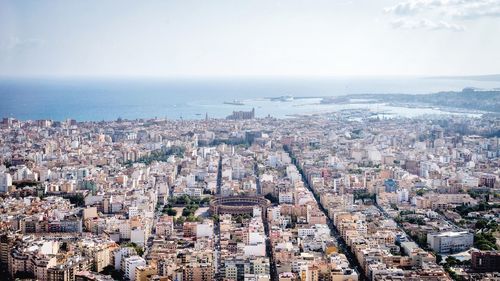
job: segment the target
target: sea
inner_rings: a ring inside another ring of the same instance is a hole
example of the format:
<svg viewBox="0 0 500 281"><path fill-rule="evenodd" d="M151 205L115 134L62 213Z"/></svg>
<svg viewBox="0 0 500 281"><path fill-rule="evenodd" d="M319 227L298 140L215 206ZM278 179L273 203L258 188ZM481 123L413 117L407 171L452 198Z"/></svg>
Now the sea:
<svg viewBox="0 0 500 281"><path fill-rule="evenodd" d="M425 114L462 114L438 108L409 108L373 103L321 104L321 97L333 97L348 94L385 93L414 94L425 94L443 91L459 91L467 87L473 87L481 89L500 89L500 81L485 81L462 78L391 77L320 77L272 77L218 78L20 78L0 78L0 117L11 117L23 120L51 119L61 121L69 118L81 121L100 121L104 120L154 118L183 119L224 118L234 111L255 109L256 117L266 117L289 118L293 116L335 112L345 109L363 109L395 116L413 117ZM293 97L274 101L272 97Z"/></svg>

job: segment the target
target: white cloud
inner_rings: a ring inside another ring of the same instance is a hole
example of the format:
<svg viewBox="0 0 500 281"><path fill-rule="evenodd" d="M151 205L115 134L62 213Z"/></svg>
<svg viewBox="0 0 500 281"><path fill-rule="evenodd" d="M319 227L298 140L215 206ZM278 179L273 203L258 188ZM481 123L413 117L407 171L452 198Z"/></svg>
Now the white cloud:
<svg viewBox="0 0 500 281"><path fill-rule="evenodd" d="M427 19L404 19L400 18L395 20L390 23L394 28L409 29L416 29L439 30L463 31L464 32L465 28L464 26L451 23L444 21L434 21Z"/></svg>
<svg viewBox="0 0 500 281"><path fill-rule="evenodd" d="M477 19L485 17L500 17L500 0L406 0L384 9L385 12L393 15L398 18L392 20L391 25L396 28L440 30L448 30L461 31L465 29L464 25L459 21Z"/></svg>
<svg viewBox="0 0 500 281"><path fill-rule="evenodd" d="M458 5L452 8L447 11L448 15L458 19L476 19L486 17L500 17L500 0L483 0L481 1L468 1L462 4L463 5Z"/></svg>
<svg viewBox="0 0 500 281"><path fill-rule="evenodd" d="M9 51L18 50L22 50L31 48L38 47L44 44L44 41L40 39L32 38L28 38L24 39L17 37L12 37L2 40L0 40L0 49L3 50Z"/></svg>
<svg viewBox="0 0 500 281"><path fill-rule="evenodd" d="M464 18L493 17L500 17L500 0L407 0L398 3L395 5L384 9L385 12L401 16L415 15L421 13L429 13L438 11L442 14L447 15Z"/></svg>
<svg viewBox="0 0 500 281"><path fill-rule="evenodd" d="M393 6L384 9L385 12L403 16L408 15L413 15L418 13L430 7L435 6L439 6L441 1L437 0L411 0L407 1L401 2Z"/></svg>

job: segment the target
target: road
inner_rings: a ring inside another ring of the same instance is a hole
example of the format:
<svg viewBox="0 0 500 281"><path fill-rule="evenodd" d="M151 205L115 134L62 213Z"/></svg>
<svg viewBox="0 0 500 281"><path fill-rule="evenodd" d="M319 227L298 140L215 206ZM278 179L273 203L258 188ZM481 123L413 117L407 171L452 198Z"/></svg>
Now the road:
<svg viewBox="0 0 500 281"><path fill-rule="evenodd" d="M221 194L222 178L222 155L221 153L219 160L218 167L217 178L217 182L216 195L220 195Z"/></svg>
<svg viewBox="0 0 500 281"><path fill-rule="evenodd" d="M216 280L222 280L223 277L220 272L221 272L221 261L220 242L221 238L220 227L220 220L215 220L214 223L215 244L214 255L215 271L215 275L214 275ZM217 187L216 185L217 192L216 196L219 196L221 194L222 178L222 155L220 155L218 166L217 179Z"/></svg>
<svg viewBox="0 0 500 281"><path fill-rule="evenodd" d="M278 280L278 275L275 261L274 259L270 237L270 228L269 223L266 217L262 217L266 239L266 255L269 259L270 263L270 276L272 281L277 280ZM263 194L262 193L260 183L260 174L259 174L257 161L258 160L254 159L255 162L254 167L254 172L256 179L256 189L257 187L256 193L259 195Z"/></svg>
<svg viewBox="0 0 500 281"><path fill-rule="evenodd" d="M254 173L256 177L256 192L258 195L262 195L262 190L261 188L259 175L258 168L258 164L256 159L253 160L255 161L254 168Z"/></svg>
<svg viewBox="0 0 500 281"><path fill-rule="evenodd" d="M357 260L355 256L351 251L345 241L340 234L338 230L329 216L327 211L320 202L318 194L315 193L301 168L299 167L297 162L290 150L285 148L285 151L289 153L289 154L292 159L292 163L296 166L302 177L303 182L308 189L314 196L319 208L325 215L327 219L327 224L331 231L332 236L337 240L339 249L344 253L352 268L358 272L359 276L359 281L368 280L362 268Z"/></svg>

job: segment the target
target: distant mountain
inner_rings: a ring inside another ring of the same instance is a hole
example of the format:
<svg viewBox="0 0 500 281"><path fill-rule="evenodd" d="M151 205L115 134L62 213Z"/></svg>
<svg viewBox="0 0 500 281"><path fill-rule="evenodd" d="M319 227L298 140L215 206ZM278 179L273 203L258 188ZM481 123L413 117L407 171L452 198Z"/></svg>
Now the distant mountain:
<svg viewBox="0 0 500 281"><path fill-rule="evenodd" d="M479 90L472 88L466 88L459 92L453 91L413 95L406 94L374 94L352 95L346 96L344 97L360 99L359 98L369 99L377 102L394 103L400 103L414 105L424 105L459 108L474 110L479 110L500 113L500 90Z"/></svg>
<svg viewBox="0 0 500 281"><path fill-rule="evenodd" d="M490 75L479 75L459 76L439 76L425 77L428 79L442 79L461 80L481 81L500 81L500 74L492 74Z"/></svg>
<svg viewBox="0 0 500 281"><path fill-rule="evenodd" d="M468 88L460 92L442 92L428 95L424 95L424 101L428 103L443 106L448 106L460 108L482 110L493 112L500 112L500 91L480 91Z"/></svg>

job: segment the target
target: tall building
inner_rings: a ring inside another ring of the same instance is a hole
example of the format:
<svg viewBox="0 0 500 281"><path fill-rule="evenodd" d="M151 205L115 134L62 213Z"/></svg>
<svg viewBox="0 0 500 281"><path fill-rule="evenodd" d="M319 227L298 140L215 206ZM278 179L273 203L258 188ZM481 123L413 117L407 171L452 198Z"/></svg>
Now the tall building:
<svg viewBox="0 0 500 281"><path fill-rule="evenodd" d="M500 270L500 251L474 251L471 255L471 263L473 271L484 272L492 272Z"/></svg>
<svg viewBox="0 0 500 281"><path fill-rule="evenodd" d="M460 232L452 231L447 232L437 233L431 233L427 234L427 242L434 251L438 253L454 253L466 250L470 248L473 244L473 234L467 231L458 231Z"/></svg>
<svg viewBox="0 0 500 281"><path fill-rule="evenodd" d="M136 281L145 281L150 280L151 276L155 275L157 273L156 269L151 266L138 266L137 268L136 266L135 275Z"/></svg>
<svg viewBox="0 0 500 281"><path fill-rule="evenodd" d="M397 192L398 199L398 203L401 203L408 202L409 198L409 193L407 189L398 189Z"/></svg>
<svg viewBox="0 0 500 281"><path fill-rule="evenodd" d="M66 260L65 263L52 267L48 268L47 273L47 279L45 280L52 281L58 281L75 280L75 276L78 272L90 270L92 262L90 258L86 258L78 256L74 256L76 257L71 257ZM43 280L42 278L38 280Z"/></svg>
<svg viewBox="0 0 500 281"><path fill-rule="evenodd" d="M136 255L137 256L133 256L126 258L125 257L123 272L124 270L124 276L130 280L131 281L135 281L136 279L136 268L140 266L144 266L146 265L146 261L141 257Z"/></svg>
<svg viewBox="0 0 500 281"><path fill-rule="evenodd" d="M89 271L80 271L75 274L75 281L114 281L114 280L111 276L97 273Z"/></svg>
<svg viewBox="0 0 500 281"><path fill-rule="evenodd" d="M484 174L480 176L479 184L480 186L484 186L490 188L494 188L496 180L496 176L491 174Z"/></svg>
<svg viewBox="0 0 500 281"><path fill-rule="evenodd" d="M251 119L255 118L255 110L253 107L251 111L232 111L234 112L230 115L226 117L226 119L233 120L242 120Z"/></svg>
<svg viewBox="0 0 500 281"><path fill-rule="evenodd" d="M269 278L270 271L270 267L269 258L264 257L241 259L237 258L229 259L224 260L223 265L222 272L223 276L227 279L234 280L246 280L244 275L253 275L262 277L266 276Z"/></svg>
<svg viewBox="0 0 500 281"><path fill-rule="evenodd" d="M213 280L214 273L213 271L213 267L211 264L207 263L199 264L201 263L198 263L194 264L190 264L184 267L183 270L183 281L209 281Z"/></svg>
<svg viewBox="0 0 500 281"><path fill-rule="evenodd" d="M8 191L8 187L12 186L12 176L8 173L0 173L0 192L6 192Z"/></svg>

